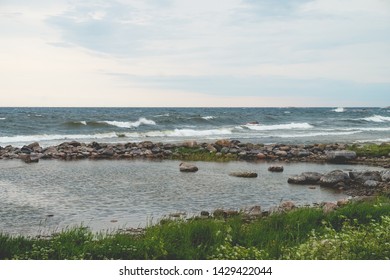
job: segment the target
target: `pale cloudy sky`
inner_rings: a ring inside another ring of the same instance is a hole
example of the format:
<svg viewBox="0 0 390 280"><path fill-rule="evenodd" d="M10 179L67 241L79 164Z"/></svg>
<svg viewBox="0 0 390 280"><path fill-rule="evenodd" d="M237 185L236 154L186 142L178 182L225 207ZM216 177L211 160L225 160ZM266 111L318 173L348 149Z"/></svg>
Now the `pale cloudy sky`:
<svg viewBox="0 0 390 280"><path fill-rule="evenodd" d="M259 106L390 106L390 0L186 0L115 0L104 1L68 0L0 0L0 106Z"/></svg>

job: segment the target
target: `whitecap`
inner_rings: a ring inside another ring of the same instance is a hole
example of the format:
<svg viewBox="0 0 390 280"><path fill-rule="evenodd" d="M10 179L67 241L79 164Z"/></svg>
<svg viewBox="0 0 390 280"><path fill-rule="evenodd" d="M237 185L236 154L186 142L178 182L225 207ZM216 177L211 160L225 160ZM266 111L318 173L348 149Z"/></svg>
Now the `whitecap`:
<svg viewBox="0 0 390 280"><path fill-rule="evenodd" d="M334 112L340 113L345 111L346 110L342 107L339 107L332 110Z"/></svg>
<svg viewBox="0 0 390 280"><path fill-rule="evenodd" d="M216 118L213 116L205 116L203 117L202 118L202 119L209 120Z"/></svg>
<svg viewBox="0 0 390 280"><path fill-rule="evenodd" d="M0 117L0 120L6 120L6 118L4 117Z"/></svg>
<svg viewBox="0 0 390 280"><path fill-rule="evenodd" d="M279 135L276 137L285 138L300 138L309 137L328 136L336 136L347 135L351 135L363 132L361 131L355 130L357 131L341 132L317 132L301 134L294 134L286 135L288 134L283 135Z"/></svg>
<svg viewBox="0 0 390 280"><path fill-rule="evenodd" d="M30 135L26 135L6 136L0 137L0 143L10 144L15 143L27 143L44 141L48 141L71 140L94 139L99 139L116 138L119 136L114 132L108 132L110 133L87 134L50 134Z"/></svg>
<svg viewBox="0 0 390 280"><path fill-rule="evenodd" d="M152 120L151 120L144 118L139 118L137 121L133 122L114 121L101 121L98 123L105 123L109 125L114 126L121 128L131 128L138 127L141 125L156 125L156 123Z"/></svg>
<svg viewBox="0 0 390 280"><path fill-rule="evenodd" d="M271 130L280 130L299 129L310 129L314 127L308 123L296 123L292 122L292 123L285 124L269 125L249 124L243 126L252 130L262 131Z"/></svg>
<svg viewBox="0 0 390 280"><path fill-rule="evenodd" d="M365 118L361 118L360 120L362 120L374 122L388 122L390 121L390 117L387 117L379 115L373 115L373 116Z"/></svg>

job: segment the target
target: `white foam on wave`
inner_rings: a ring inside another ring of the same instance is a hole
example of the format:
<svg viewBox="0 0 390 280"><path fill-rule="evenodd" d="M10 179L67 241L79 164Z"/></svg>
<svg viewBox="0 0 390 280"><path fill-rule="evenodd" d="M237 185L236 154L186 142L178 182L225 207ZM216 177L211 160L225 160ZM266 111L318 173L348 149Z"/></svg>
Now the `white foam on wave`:
<svg viewBox="0 0 390 280"><path fill-rule="evenodd" d="M6 136L0 137L0 144L26 143L36 142L43 141L48 141L71 140L94 139L101 139L116 138L119 136L114 132L108 132L110 133L89 134L91 135L85 134L69 134L65 135L61 134L52 134L28 135Z"/></svg>
<svg viewBox="0 0 390 280"><path fill-rule="evenodd" d="M98 123L105 123L109 125L114 126L121 128L131 128L138 127L141 125L156 125L156 123L152 120L147 119L142 117L141 119L140 117L137 121L133 122L112 121L101 121Z"/></svg>
<svg viewBox="0 0 390 280"><path fill-rule="evenodd" d="M243 126L252 130L262 131L273 130L281 130L300 129L310 129L314 127L308 123L296 123L292 122L294 123L283 124L273 125L249 124Z"/></svg>
<svg viewBox="0 0 390 280"><path fill-rule="evenodd" d="M350 131L348 132L317 132L301 134L294 134L286 135L288 134L283 135L279 135L276 137L285 138L300 138L309 137L328 136L334 136L351 135L363 132L361 131Z"/></svg>
<svg viewBox="0 0 390 280"><path fill-rule="evenodd" d="M0 120L6 120L6 118L2 117L0 117Z"/></svg>
<svg viewBox="0 0 390 280"><path fill-rule="evenodd" d="M390 117L387 117L379 115L373 115L373 116L365 118L361 118L360 120L362 120L374 122L390 122Z"/></svg>
<svg viewBox="0 0 390 280"><path fill-rule="evenodd" d="M230 129L224 128L222 129L211 129L205 130L183 129L179 129L163 131L152 131L144 133L132 133L126 134L127 137L202 137L218 135L228 135L232 134L232 130Z"/></svg>
<svg viewBox="0 0 390 280"><path fill-rule="evenodd" d="M205 116L203 117L202 118L202 119L209 120L216 118L213 116Z"/></svg>
<svg viewBox="0 0 390 280"><path fill-rule="evenodd" d="M345 111L346 110L342 107L339 107L332 110L334 112L341 113Z"/></svg>

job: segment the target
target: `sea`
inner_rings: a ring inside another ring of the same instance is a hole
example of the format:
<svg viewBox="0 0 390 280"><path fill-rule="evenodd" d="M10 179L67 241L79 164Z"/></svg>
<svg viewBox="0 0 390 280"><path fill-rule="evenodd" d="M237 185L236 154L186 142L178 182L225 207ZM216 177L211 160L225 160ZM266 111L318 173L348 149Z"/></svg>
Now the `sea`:
<svg viewBox="0 0 390 280"><path fill-rule="evenodd" d="M15 160L0 160L0 233L33 236L52 233L76 226L86 226L95 232L104 232L130 228L143 227L156 223L165 218L181 217L186 218L217 209L241 210L260 205L263 210L268 210L284 201L293 201L297 206L346 199L347 195L339 191L317 186L303 186L287 184L288 176L308 171L326 172L338 169L346 171L357 170L379 170L378 167L304 163L281 163L284 167L284 173L268 173L269 162L193 162L200 170L195 173L184 173L179 171L179 161L171 160L81 160L77 161L43 160L33 164ZM166 143L193 140L200 142L212 142L218 139L233 139L253 143L284 143L289 144L390 142L390 109L386 108L0 108L0 146L21 146L35 142L45 147L73 140L89 143L93 141L108 143L149 141ZM231 177L228 173L237 171L257 172L260 176L251 179Z"/></svg>
<svg viewBox="0 0 390 280"><path fill-rule="evenodd" d="M154 142L177 142L189 140L196 140L200 142L211 142L217 139L233 139L245 142L270 144L271 143L302 144L319 143L350 143L373 142L377 143L390 141L390 108L294 108L284 107L282 108L0 108L0 146L21 146L34 142L38 142L44 147L60 144L65 141L74 140L88 143L93 141L106 143L129 142L139 142L147 140Z"/></svg>

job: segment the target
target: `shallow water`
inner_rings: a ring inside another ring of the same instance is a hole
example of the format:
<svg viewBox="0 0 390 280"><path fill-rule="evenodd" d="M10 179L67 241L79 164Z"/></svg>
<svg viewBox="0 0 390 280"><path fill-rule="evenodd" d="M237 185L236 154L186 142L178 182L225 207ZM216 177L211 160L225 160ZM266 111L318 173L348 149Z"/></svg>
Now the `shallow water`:
<svg viewBox="0 0 390 280"><path fill-rule="evenodd" d="M283 173L272 173L267 171L269 164L265 163L232 162L226 163L196 162L200 170L196 173L179 173L179 161L92 161L88 160L69 162L51 160L29 165L17 160L0 161L0 231L12 234L34 235L41 233L47 233L64 228L82 224L96 231L126 227L138 227L153 222L170 213L185 212L189 215L198 214L203 210L211 211L217 208L236 209L258 205L265 209L277 205L283 200L291 200L300 205L326 201L335 201L346 197L345 195L325 188L310 189L306 186L291 185L287 183L287 177L306 171L317 171L324 172L336 169L348 170L353 169L375 169L374 167L343 165L325 165L302 163L284 164L285 169ZM238 178L227 175L234 171L253 171L259 174L259 178Z"/></svg>

